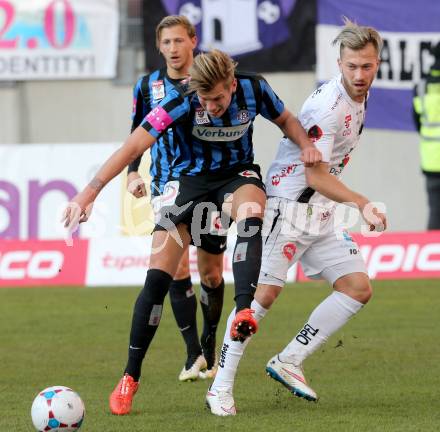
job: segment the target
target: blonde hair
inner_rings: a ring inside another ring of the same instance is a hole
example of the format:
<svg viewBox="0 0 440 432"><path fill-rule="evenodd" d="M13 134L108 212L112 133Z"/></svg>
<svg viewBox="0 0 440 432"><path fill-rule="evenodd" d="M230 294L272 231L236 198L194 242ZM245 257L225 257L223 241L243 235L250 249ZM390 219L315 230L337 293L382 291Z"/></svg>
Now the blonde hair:
<svg viewBox="0 0 440 432"><path fill-rule="evenodd" d="M333 40L332 45L340 44L340 56L342 56L342 50L346 47L353 50L359 50L364 48L367 44L371 43L374 47L379 57L383 44L382 38L374 27L361 26L351 21L346 17L344 17L344 26L336 38Z"/></svg>
<svg viewBox="0 0 440 432"><path fill-rule="evenodd" d="M188 18L182 15L170 15L163 18L157 26L156 29L156 45L159 49L161 34L163 29L172 27L177 26L181 26L185 28L189 37L192 38L196 36L196 30L194 26L188 19Z"/></svg>
<svg viewBox="0 0 440 432"><path fill-rule="evenodd" d="M235 69L237 64L229 55L219 50L214 49L212 51L198 54L194 59L194 61L189 71L191 78L189 86L189 90L204 93L211 91L218 83L223 81L226 89L230 86L234 78Z"/></svg>

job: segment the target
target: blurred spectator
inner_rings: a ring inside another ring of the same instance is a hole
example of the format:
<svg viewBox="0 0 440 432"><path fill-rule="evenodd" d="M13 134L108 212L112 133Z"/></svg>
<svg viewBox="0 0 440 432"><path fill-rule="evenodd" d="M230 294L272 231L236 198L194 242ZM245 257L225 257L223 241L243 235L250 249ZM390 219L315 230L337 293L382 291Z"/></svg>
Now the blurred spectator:
<svg viewBox="0 0 440 432"><path fill-rule="evenodd" d="M420 135L421 168L426 178L426 184L428 196L429 210L428 230L440 229L440 41L431 51L435 59L427 78L423 80L415 87L413 103L414 120Z"/></svg>

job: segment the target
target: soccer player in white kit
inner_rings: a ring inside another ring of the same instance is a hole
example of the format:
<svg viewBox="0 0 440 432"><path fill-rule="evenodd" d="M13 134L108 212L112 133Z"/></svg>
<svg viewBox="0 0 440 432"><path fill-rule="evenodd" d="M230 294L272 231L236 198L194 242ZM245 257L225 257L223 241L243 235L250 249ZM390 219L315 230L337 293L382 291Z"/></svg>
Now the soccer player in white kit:
<svg viewBox="0 0 440 432"><path fill-rule="evenodd" d="M359 209L370 230L383 231L386 227L386 218L367 198L345 186L339 178L360 138L364 122L368 91L379 68L382 39L374 28L356 25L347 19L343 28L332 43L340 45L339 67L341 74L320 87L305 101L298 118L323 156L322 163L314 167L305 167L299 159L300 151L287 137L281 140L277 155L269 170L266 181L266 188L268 199L264 218L262 263L258 286L252 306L257 322L262 318L280 293L285 283L289 267L298 261L302 264L305 274L310 277L326 279L333 287L333 292L315 308L307 321L287 346L267 363L266 372L295 395L314 402L319 398L305 380L302 368L302 362L340 328L369 301L372 291L365 264L356 243L335 219L334 212L337 203L345 203ZM242 343L232 341L227 330L220 357L218 373L206 396L206 401L213 414L222 416L235 415L236 409L232 391L237 367L249 339ZM229 317L228 330L235 314L234 310Z"/></svg>

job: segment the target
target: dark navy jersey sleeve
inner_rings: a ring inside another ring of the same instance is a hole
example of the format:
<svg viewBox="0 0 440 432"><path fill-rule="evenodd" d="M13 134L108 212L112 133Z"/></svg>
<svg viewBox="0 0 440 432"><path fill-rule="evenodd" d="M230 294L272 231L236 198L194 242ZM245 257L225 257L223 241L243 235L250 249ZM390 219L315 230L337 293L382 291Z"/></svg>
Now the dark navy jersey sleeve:
<svg viewBox="0 0 440 432"><path fill-rule="evenodd" d="M137 82L133 89L133 105L131 118L132 120L131 133L141 124L146 112L149 112L151 109L149 98L149 91L144 95L143 89L145 86L145 81L148 80L148 76L142 76ZM128 165L128 173L133 172L137 172L142 158L142 154Z"/></svg>
<svg viewBox="0 0 440 432"><path fill-rule="evenodd" d="M133 106L131 118L132 120L131 133L141 124L147 112L151 111L151 107L149 99L149 92L146 94L144 94L143 89L145 86L144 81L149 79L147 76L142 76L137 82L133 89Z"/></svg>
<svg viewBox="0 0 440 432"><path fill-rule="evenodd" d="M169 127L179 123L188 116L190 109L190 105L188 97L185 97L182 90L177 87L170 91L166 97L152 110L147 114L141 124L144 129L157 139L164 134L164 133Z"/></svg>
<svg viewBox="0 0 440 432"><path fill-rule="evenodd" d="M260 79L258 80L261 91L261 115L267 119L272 121L281 115L285 108L283 101L280 99L268 83L264 78L260 77Z"/></svg>

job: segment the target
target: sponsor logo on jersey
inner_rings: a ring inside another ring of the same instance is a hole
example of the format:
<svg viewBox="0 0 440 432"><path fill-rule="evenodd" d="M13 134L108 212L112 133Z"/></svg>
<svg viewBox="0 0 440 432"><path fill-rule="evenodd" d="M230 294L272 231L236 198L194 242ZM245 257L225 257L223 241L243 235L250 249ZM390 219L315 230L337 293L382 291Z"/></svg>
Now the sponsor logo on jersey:
<svg viewBox="0 0 440 432"><path fill-rule="evenodd" d="M201 107L197 107L195 113L195 122L199 125L207 124L210 123L210 122L207 111L206 111Z"/></svg>
<svg viewBox="0 0 440 432"><path fill-rule="evenodd" d="M249 112L246 110L240 110L237 114L237 120L241 123L247 123L249 120Z"/></svg>
<svg viewBox="0 0 440 432"><path fill-rule="evenodd" d="M164 98L165 96L165 88L164 81L162 80L157 80L152 82L152 93L153 101L156 102Z"/></svg>
<svg viewBox="0 0 440 432"><path fill-rule="evenodd" d="M317 125L313 125L308 131L308 137L314 142L318 141L322 136L323 134L322 129Z"/></svg>
<svg viewBox="0 0 440 432"><path fill-rule="evenodd" d="M282 169L279 173L274 174L271 179L272 185L277 187L280 183L282 178L294 173L296 170L297 164L293 164L283 168Z"/></svg>
<svg viewBox="0 0 440 432"><path fill-rule="evenodd" d="M340 93L334 103L331 108L331 110L335 110L343 96L342 93Z"/></svg>
<svg viewBox="0 0 440 432"><path fill-rule="evenodd" d="M234 141L239 139L245 135L251 123L250 122L241 125L225 127L212 127L194 126L192 131L192 135L197 138L201 140L208 141Z"/></svg>
<svg viewBox="0 0 440 432"><path fill-rule="evenodd" d="M354 147L352 147L344 156L344 157L341 162L338 166L340 168L344 168L348 163L350 159L350 153L353 151Z"/></svg>
<svg viewBox="0 0 440 432"><path fill-rule="evenodd" d="M338 168L334 167L330 168L329 173L333 175L338 176L342 173L343 170L344 169L339 166Z"/></svg>
<svg viewBox="0 0 440 432"><path fill-rule="evenodd" d="M313 98L322 92L322 86L320 87L313 92L311 96Z"/></svg>
<svg viewBox="0 0 440 432"><path fill-rule="evenodd" d="M351 114L349 114L345 116L344 122L345 126L345 130L343 132L343 136L347 136L351 135L351 124L352 118Z"/></svg>

